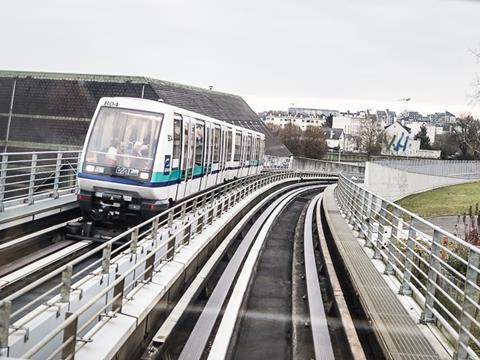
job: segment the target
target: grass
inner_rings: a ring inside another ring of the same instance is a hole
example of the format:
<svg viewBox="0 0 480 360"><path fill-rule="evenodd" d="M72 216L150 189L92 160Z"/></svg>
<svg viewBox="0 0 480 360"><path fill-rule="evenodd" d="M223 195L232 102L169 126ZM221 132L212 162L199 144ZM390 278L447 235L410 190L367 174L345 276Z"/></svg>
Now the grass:
<svg viewBox="0 0 480 360"><path fill-rule="evenodd" d="M399 205L423 217L427 217L445 215L463 215L464 211L468 214L469 207L472 205L474 212L476 203L480 203L480 182L472 182L463 184L448 186L408 196L395 202Z"/></svg>

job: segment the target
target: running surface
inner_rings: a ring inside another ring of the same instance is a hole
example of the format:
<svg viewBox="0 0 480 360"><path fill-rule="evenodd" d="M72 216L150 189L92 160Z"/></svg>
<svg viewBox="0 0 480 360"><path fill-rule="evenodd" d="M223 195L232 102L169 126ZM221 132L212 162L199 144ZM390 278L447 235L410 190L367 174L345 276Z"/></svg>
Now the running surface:
<svg viewBox="0 0 480 360"><path fill-rule="evenodd" d="M293 241L297 222L304 206L310 198L305 195L297 197L285 208L276 221L270 234L267 238L251 287L250 295L247 302L238 337L233 358L254 360L255 359L291 359L292 310L291 306Z"/></svg>

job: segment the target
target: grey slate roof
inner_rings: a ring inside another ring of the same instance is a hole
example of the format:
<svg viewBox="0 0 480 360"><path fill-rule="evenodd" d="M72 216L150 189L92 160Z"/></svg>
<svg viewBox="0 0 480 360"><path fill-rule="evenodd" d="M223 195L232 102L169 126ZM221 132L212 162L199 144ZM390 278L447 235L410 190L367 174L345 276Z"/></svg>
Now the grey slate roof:
<svg viewBox="0 0 480 360"><path fill-rule="evenodd" d="M290 152L268 129L264 123L240 96L141 76L127 76L55 73L12 71L0 71L0 141L5 138L7 114L11 97L13 81L17 78L17 85L14 102L10 140L15 141L72 145L81 145L86 134L89 120L93 114L98 100L104 96L123 96L140 97L143 92L145 98L155 100L162 99L165 103L177 106L231 123L265 133L266 137L266 153L275 156L291 156Z"/></svg>
<svg viewBox="0 0 480 360"><path fill-rule="evenodd" d="M343 129L339 128L322 128L322 129L325 139L332 139L336 140L340 139L341 136L343 132Z"/></svg>

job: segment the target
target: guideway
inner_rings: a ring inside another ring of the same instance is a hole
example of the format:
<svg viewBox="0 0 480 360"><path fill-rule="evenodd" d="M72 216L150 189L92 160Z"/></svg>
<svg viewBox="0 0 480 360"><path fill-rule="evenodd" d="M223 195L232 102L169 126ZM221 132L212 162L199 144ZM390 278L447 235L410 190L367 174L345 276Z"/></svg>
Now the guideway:
<svg viewBox="0 0 480 360"><path fill-rule="evenodd" d="M348 359L365 360L365 356L344 298L324 240L322 225L318 222L321 193L327 184L297 184L284 187L269 195L245 216L235 229L227 236L186 291L155 336L152 343L142 359L234 359L288 359L301 357L323 359Z"/></svg>

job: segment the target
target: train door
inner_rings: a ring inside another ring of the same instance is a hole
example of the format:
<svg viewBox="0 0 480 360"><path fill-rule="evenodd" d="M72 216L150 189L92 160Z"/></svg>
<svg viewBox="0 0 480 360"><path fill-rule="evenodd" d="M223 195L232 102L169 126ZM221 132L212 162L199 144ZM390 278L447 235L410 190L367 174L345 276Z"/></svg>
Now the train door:
<svg viewBox="0 0 480 360"><path fill-rule="evenodd" d="M243 176L244 162L244 155L245 139L245 135L243 131L241 131L240 153L239 168L238 173L238 177L242 177Z"/></svg>
<svg viewBox="0 0 480 360"><path fill-rule="evenodd" d="M180 177L180 181L177 190L177 199L181 199L185 196L188 182L190 178L188 169L190 164L190 153L189 155L190 147L189 135L190 133L190 118L184 116L182 122L182 129L181 144L182 142L181 151L181 158Z"/></svg>
<svg viewBox="0 0 480 360"><path fill-rule="evenodd" d="M229 180L233 177L232 174L232 166L233 168L232 159L232 149L233 145L232 138L233 138L232 129L228 128L226 130L226 148L225 173L225 177L228 181Z"/></svg>
<svg viewBox="0 0 480 360"><path fill-rule="evenodd" d="M221 136L221 130L219 125L214 125L212 131L212 141L213 139L212 150L213 154L212 155L212 175L216 175L212 178L214 178L214 184L218 183L217 182L217 176L215 176L219 173L220 169L220 158Z"/></svg>
<svg viewBox="0 0 480 360"><path fill-rule="evenodd" d="M248 174L251 175L255 173L255 153L256 139L255 135L252 135L251 138L250 157L249 163Z"/></svg>
<svg viewBox="0 0 480 360"><path fill-rule="evenodd" d="M205 164L204 160L205 150L205 122L202 120L195 119L195 149L193 181L194 187L194 191L199 191L206 187L206 179L203 178L205 173Z"/></svg>
<svg viewBox="0 0 480 360"><path fill-rule="evenodd" d="M220 145L219 167L219 171L217 179L217 183L219 183L223 182L226 177L225 170L226 170L225 166L226 158L226 128L222 126L221 128Z"/></svg>
<svg viewBox="0 0 480 360"><path fill-rule="evenodd" d="M197 164L197 145L199 147L198 151L201 152L203 147L203 133L204 124L192 118L189 118L189 134L188 145L189 149L188 152L189 156L188 160L187 179L185 194L187 196L195 193L199 191L200 188L201 172L202 174L201 165L202 164L201 157L199 161L200 165ZM197 139L197 135L202 138Z"/></svg>
<svg viewBox="0 0 480 360"><path fill-rule="evenodd" d="M173 148L171 164L171 172L173 179L177 181L177 185L175 189L175 193L172 199L176 200L178 193L178 189L179 183L181 179L181 171L182 149L182 119L181 115L176 114L174 115L173 138Z"/></svg>
<svg viewBox="0 0 480 360"><path fill-rule="evenodd" d="M210 154L211 153L210 148L210 137L211 139L210 130L210 123L206 122L205 124L205 128L204 132L205 136L204 144L203 159L203 174L200 189L203 190L209 187L209 175L211 171Z"/></svg>
<svg viewBox="0 0 480 360"><path fill-rule="evenodd" d="M214 183L212 173L212 156L213 150L212 152L213 136L213 127L211 123L207 123L206 126L206 163L205 168L206 174L205 172L206 186L207 188L213 185Z"/></svg>
<svg viewBox="0 0 480 360"><path fill-rule="evenodd" d="M233 171L233 176L238 178L240 176L241 158L242 140L242 136L241 131L236 130L238 131L235 132L234 145L233 166L234 170Z"/></svg>

